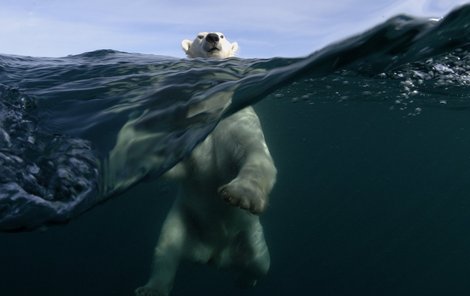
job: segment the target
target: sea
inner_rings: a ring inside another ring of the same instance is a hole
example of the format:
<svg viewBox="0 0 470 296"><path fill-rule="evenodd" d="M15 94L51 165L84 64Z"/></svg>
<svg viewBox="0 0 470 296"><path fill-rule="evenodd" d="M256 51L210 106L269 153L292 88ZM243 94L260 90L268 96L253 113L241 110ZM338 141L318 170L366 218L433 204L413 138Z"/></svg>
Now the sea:
<svg viewBox="0 0 470 296"><path fill-rule="evenodd" d="M267 142L278 169L278 178L267 209L261 216L271 256L271 272L252 289L238 289L230 271L183 262L177 274L172 295L349 295L470 295L470 4L456 9L440 20L398 15L360 34L332 44L305 57L293 58L245 59L231 58L226 60L184 59L154 55L101 50L59 58L42 58L0 54L0 296L40 295L55 296L132 295L135 288L145 283L150 272L152 254L163 221L175 197L177 186L158 177L183 159L225 118L247 106L253 105L260 118Z"/></svg>

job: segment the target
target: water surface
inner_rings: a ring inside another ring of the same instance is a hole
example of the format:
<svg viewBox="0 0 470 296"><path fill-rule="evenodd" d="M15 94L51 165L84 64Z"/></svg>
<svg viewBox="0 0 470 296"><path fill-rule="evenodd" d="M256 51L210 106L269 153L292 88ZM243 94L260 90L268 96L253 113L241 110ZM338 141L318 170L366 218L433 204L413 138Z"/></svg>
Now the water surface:
<svg viewBox="0 0 470 296"><path fill-rule="evenodd" d="M398 16L360 35L334 44L303 58L231 59L225 61L189 60L111 51L98 51L62 58L36 58L17 56L0 56L0 228L10 233L0 234L1 295L131 295L134 288L146 281L152 251L162 222L174 196L174 186L158 180L158 176L189 153L215 126L219 120L248 105L255 104L280 175L268 209L262 218L272 258L272 270L256 289L239 292L226 272L186 264L179 271L173 295L285 295L310 293L314 295L466 295L470 290L466 276L470 271L469 249L470 171L470 99L470 6L463 6L440 21ZM119 141L123 131L132 132L141 142L137 148ZM160 156L151 161L143 151Z"/></svg>

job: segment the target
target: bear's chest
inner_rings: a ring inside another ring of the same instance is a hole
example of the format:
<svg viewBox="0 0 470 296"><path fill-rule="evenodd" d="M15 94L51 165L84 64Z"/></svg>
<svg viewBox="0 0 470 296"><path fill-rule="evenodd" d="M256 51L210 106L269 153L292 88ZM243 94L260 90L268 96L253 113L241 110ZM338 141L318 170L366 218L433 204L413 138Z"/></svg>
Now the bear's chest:
<svg viewBox="0 0 470 296"><path fill-rule="evenodd" d="M211 187L218 187L235 177L237 171L237 167L232 158L224 147L219 147L230 143L220 143L212 133L201 143L194 149L190 157L186 160L185 164L188 175L188 179L195 187L198 184L204 185L208 189Z"/></svg>

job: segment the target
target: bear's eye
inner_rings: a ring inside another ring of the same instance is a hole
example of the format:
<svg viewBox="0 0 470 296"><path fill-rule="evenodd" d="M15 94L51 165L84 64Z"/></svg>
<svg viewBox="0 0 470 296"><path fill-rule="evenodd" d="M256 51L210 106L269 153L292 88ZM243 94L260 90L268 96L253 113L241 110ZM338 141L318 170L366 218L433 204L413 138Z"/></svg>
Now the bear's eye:
<svg viewBox="0 0 470 296"><path fill-rule="evenodd" d="M220 35L220 38L223 39L224 37L224 35Z"/></svg>
<svg viewBox="0 0 470 296"><path fill-rule="evenodd" d="M205 37L202 35L198 35L197 38L202 39Z"/></svg>

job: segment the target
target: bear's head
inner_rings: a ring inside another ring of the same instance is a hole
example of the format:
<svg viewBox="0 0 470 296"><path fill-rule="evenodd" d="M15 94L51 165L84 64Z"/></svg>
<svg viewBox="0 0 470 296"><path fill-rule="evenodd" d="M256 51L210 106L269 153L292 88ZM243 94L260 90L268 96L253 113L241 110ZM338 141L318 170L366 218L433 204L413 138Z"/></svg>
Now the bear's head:
<svg viewBox="0 0 470 296"><path fill-rule="evenodd" d="M238 49L238 45L236 42L232 43L229 42L222 33L218 32L200 32L194 40L195 41L185 40L182 41L182 47L188 57L193 58L201 57L202 58L224 58L233 57L236 53Z"/></svg>

